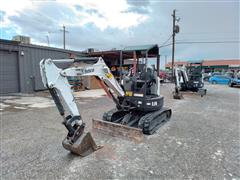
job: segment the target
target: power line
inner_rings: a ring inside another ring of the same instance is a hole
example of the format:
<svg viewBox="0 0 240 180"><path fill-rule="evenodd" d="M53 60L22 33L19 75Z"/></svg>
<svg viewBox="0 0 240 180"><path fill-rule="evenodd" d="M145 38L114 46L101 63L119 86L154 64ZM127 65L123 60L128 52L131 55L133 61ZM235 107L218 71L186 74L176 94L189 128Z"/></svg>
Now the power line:
<svg viewBox="0 0 240 180"><path fill-rule="evenodd" d="M184 32L186 33L181 33L181 35L194 35L197 34L195 35L202 34L236 34L239 32Z"/></svg>
<svg viewBox="0 0 240 180"><path fill-rule="evenodd" d="M195 41L199 42L200 41L232 41L239 40L239 38L235 37L225 37L223 38L188 38L184 39L186 38L177 39L176 41L181 42L186 42L191 41L189 42L193 41L195 42Z"/></svg>
<svg viewBox="0 0 240 180"><path fill-rule="evenodd" d="M177 41L176 44L222 44L227 43L225 44L232 43L240 43L240 41L196 41L182 42ZM171 43L161 46L159 46L159 48L168 47L166 46L170 46L173 44Z"/></svg>
<svg viewBox="0 0 240 180"><path fill-rule="evenodd" d="M170 35L170 37L163 43L161 43L163 44L159 46L164 46L172 37L174 35Z"/></svg>
<svg viewBox="0 0 240 180"><path fill-rule="evenodd" d="M182 41L176 41L177 44L197 44L206 43L204 44L213 43L217 44L222 43L240 43L240 41L184 41L186 42Z"/></svg>

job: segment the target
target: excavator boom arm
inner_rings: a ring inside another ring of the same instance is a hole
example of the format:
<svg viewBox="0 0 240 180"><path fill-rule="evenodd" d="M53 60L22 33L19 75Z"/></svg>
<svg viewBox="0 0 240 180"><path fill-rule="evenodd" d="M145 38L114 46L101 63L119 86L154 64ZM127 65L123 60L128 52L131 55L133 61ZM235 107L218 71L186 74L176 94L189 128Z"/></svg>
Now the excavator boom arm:
<svg viewBox="0 0 240 180"><path fill-rule="evenodd" d="M113 100L119 108L119 102L118 98L115 98L114 93L119 97L123 97L125 93L121 87L115 79L110 70L102 58L86 58L72 59L59 59L55 60L49 59L45 59L41 60L40 65L40 70L43 84L49 91L57 107L60 114L63 118L63 123L68 130L68 134L66 138L62 142L64 148L76 154L80 155L85 156L87 151L88 153L90 149L94 151L101 147L96 145L92 137L90 132L86 133L84 131L85 124L82 119L80 114L70 85L68 81L67 77L74 77L93 76L97 77L107 94L112 97ZM63 63L71 63L74 65L65 69L58 68L55 63ZM66 106L69 114L65 116L65 107Z"/></svg>
<svg viewBox="0 0 240 180"><path fill-rule="evenodd" d="M80 59L75 60L71 59L58 59L60 60L43 59L40 63L40 70L44 86L50 90L54 89L55 93L61 96L61 98L65 103L68 109L72 116L80 116L70 85L66 77L72 77L95 76L100 80L104 82L108 89L106 90L112 90L116 95L120 97L124 96L124 92L123 90L114 77L102 58L101 57L97 59L92 59L96 61L86 62L86 58L82 60ZM69 68L63 69L59 68L54 64L58 62L68 62L76 63L75 65ZM60 105L57 99L57 97L53 97L54 100L58 109ZM64 112L60 112L61 115ZM49 91L52 93L54 92Z"/></svg>

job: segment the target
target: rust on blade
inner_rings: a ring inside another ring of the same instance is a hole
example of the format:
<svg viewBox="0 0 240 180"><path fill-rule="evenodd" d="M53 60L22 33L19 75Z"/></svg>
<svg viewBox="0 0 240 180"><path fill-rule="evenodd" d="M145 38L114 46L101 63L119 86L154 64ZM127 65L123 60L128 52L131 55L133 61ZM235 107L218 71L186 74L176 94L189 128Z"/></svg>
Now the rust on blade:
<svg viewBox="0 0 240 180"><path fill-rule="evenodd" d="M114 123L107 121L100 120L96 119L92 119L92 123L93 129L104 134L105 134L117 137L121 137L125 138L129 140L132 140L138 143L143 142L144 140L144 135L141 129L136 128L127 126L125 125Z"/></svg>

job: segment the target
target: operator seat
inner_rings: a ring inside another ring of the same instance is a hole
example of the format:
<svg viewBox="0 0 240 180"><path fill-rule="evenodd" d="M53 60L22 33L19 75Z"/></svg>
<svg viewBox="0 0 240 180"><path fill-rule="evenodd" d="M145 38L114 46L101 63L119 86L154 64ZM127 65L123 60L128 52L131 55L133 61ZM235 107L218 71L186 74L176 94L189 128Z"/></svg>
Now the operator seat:
<svg viewBox="0 0 240 180"><path fill-rule="evenodd" d="M156 85L157 79L157 72L151 67L147 67L147 73L144 68L141 73L136 73L136 74L132 76L125 76L123 79L123 86L125 91L131 91L134 93L140 93L144 94L145 77L147 79L146 88L146 95L151 95L156 96L157 94L157 83Z"/></svg>
<svg viewBox="0 0 240 180"><path fill-rule="evenodd" d="M146 95L154 95L158 94L156 92L157 85L156 87L157 78L157 74L153 67L149 67L148 65L147 70L146 72L145 69L140 73L140 77L138 81L137 79L137 83L141 83L142 81L142 91L144 91L144 86L145 80L146 78Z"/></svg>

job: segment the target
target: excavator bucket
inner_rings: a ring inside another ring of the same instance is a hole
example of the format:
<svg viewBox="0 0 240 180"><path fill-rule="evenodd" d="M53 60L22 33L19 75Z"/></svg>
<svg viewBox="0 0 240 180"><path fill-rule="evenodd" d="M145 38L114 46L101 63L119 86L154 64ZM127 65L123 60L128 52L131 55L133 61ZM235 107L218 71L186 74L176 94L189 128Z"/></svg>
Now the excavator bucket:
<svg viewBox="0 0 240 180"><path fill-rule="evenodd" d="M174 91L173 94L173 98L176 99L183 99L183 97L182 93Z"/></svg>
<svg viewBox="0 0 240 180"><path fill-rule="evenodd" d="M117 137L121 137L126 139L128 140L132 140L137 143L139 143L144 141L144 135L141 129L135 128L120 124L96 119L92 119L92 125L94 130L101 133Z"/></svg>
<svg viewBox="0 0 240 180"><path fill-rule="evenodd" d="M206 95L207 91L207 89L199 88L197 93L202 97L205 95Z"/></svg>
<svg viewBox="0 0 240 180"><path fill-rule="evenodd" d="M64 148L74 154L81 156L86 156L97 150L101 148L103 146L97 146L90 132L86 132L88 133L83 133L73 144L69 142L69 141L66 137L62 142L62 144Z"/></svg>

